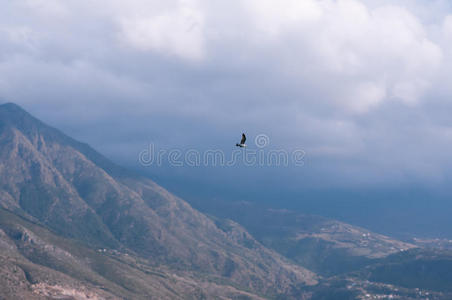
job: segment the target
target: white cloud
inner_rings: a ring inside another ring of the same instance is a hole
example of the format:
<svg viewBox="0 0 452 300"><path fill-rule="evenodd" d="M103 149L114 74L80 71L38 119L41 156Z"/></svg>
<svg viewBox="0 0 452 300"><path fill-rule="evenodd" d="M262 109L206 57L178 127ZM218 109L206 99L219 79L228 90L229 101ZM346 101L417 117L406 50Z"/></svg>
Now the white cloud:
<svg viewBox="0 0 452 300"><path fill-rule="evenodd" d="M122 17L120 21L121 29L121 37L130 45L142 51L155 51L164 55L168 54L178 56L185 59L189 59L198 60L203 58L204 52L204 35L203 37L204 26L203 13L198 9L196 1L179 1L173 9L162 13L148 16L144 16Z"/></svg>
<svg viewBox="0 0 452 300"><path fill-rule="evenodd" d="M65 16L70 12L66 8L64 3L62 1L54 0L21 0L18 2L22 2L22 4L32 10L36 13L46 17L61 17Z"/></svg>
<svg viewBox="0 0 452 300"><path fill-rule="evenodd" d="M304 26L307 27L311 24L320 20L325 13L325 6L323 1L308 1L286 0L278 1L278 5L272 0L251 0L249 1L243 1L243 5L259 30L263 31L267 34L276 35L292 30L296 27Z"/></svg>
<svg viewBox="0 0 452 300"><path fill-rule="evenodd" d="M443 27L443 32L445 36L446 39L448 39L452 40L452 15L448 15L444 18Z"/></svg>
<svg viewBox="0 0 452 300"><path fill-rule="evenodd" d="M280 5L276 6L273 1L269 1L252 1L252 8L248 8L257 29L268 33L266 42L274 47L280 47L280 52L290 56L286 60L292 68L309 69L309 75L326 82L336 81L338 77L342 78L339 85L333 83L328 86L332 90L336 89L335 95L345 95L342 99L345 106L357 111L366 112L378 104L388 100L400 100L406 103L417 102L429 86L433 76L438 70L442 60L442 51L439 45L430 39L424 26L419 19L405 8L393 5L389 6L381 6L371 9L358 0L319 1L309 0L303 1L279 0ZM364 85L370 87L367 91L360 86ZM352 99L353 94L362 99ZM255 35L261 39L262 35L251 34L251 37ZM338 99L331 99L333 103Z"/></svg>
<svg viewBox="0 0 452 300"><path fill-rule="evenodd" d="M352 112L359 113L364 113L373 108L383 101L387 95L386 87L383 83L378 84L374 82L357 82L348 90L348 94L345 95L343 99L345 103L349 108Z"/></svg>

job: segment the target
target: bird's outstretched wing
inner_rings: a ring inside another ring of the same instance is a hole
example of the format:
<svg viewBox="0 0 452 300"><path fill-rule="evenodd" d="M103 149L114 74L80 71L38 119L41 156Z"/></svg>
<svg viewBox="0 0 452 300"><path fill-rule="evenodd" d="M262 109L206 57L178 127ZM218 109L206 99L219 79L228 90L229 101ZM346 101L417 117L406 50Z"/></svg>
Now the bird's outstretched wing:
<svg viewBox="0 0 452 300"><path fill-rule="evenodd" d="M242 134L242 138L240 143L243 144L245 144L246 138L245 134L243 132Z"/></svg>

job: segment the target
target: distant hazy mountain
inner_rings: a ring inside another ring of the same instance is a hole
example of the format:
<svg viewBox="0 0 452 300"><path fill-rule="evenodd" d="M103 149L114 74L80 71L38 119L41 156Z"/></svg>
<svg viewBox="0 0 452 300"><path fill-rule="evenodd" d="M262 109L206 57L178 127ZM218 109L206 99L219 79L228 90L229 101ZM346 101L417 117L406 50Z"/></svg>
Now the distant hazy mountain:
<svg viewBox="0 0 452 300"><path fill-rule="evenodd" d="M222 219L229 218L239 223L261 243L265 246L276 251L295 262L323 276L331 276L356 270L389 255L416 247L412 244L406 243L359 227L319 216L302 214L287 210L265 208L254 203L244 202L231 202L209 201L209 203L196 203L197 207L202 211Z"/></svg>

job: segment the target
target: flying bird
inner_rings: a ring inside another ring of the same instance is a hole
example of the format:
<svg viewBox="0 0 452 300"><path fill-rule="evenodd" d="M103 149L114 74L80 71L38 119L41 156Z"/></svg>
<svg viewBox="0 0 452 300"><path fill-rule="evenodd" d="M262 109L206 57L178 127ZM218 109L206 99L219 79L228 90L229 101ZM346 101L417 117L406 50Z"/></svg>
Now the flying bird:
<svg viewBox="0 0 452 300"><path fill-rule="evenodd" d="M240 143L235 144L237 145L235 146L240 147L242 148L247 146L245 144L246 138L246 137L244 133L242 133L242 137Z"/></svg>

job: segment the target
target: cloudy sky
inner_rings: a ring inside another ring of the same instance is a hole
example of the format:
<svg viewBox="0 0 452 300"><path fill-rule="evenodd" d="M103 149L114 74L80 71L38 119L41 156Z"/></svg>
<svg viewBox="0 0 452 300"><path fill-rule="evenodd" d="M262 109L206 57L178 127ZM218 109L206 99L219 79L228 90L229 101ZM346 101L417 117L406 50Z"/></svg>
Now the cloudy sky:
<svg viewBox="0 0 452 300"><path fill-rule="evenodd" d="M290 177L293 183L323 186L389 186L400 183L433 185L445 183L450 178L452 135L452 7L447 0L248 0L240 1L164 0L131 1L108 0L2 0L0 14L0 98L2 102L15 102L46 122L91 145L116 161L136 166L138 153L150 143L162 149L181 148L232 150L242 131L247 132L251 144L254 136L263 133L269 136L272 148L289 150L302 149L306 152L305 167L263 172L254 168L239 181L253 181L249 175L268 176L263 182L272 182L275 176ZM231 173L215 170L178 170L168 167L152 168L151 174L199 178L199 182L210 179L214 173L227 178Z"/></svg>

